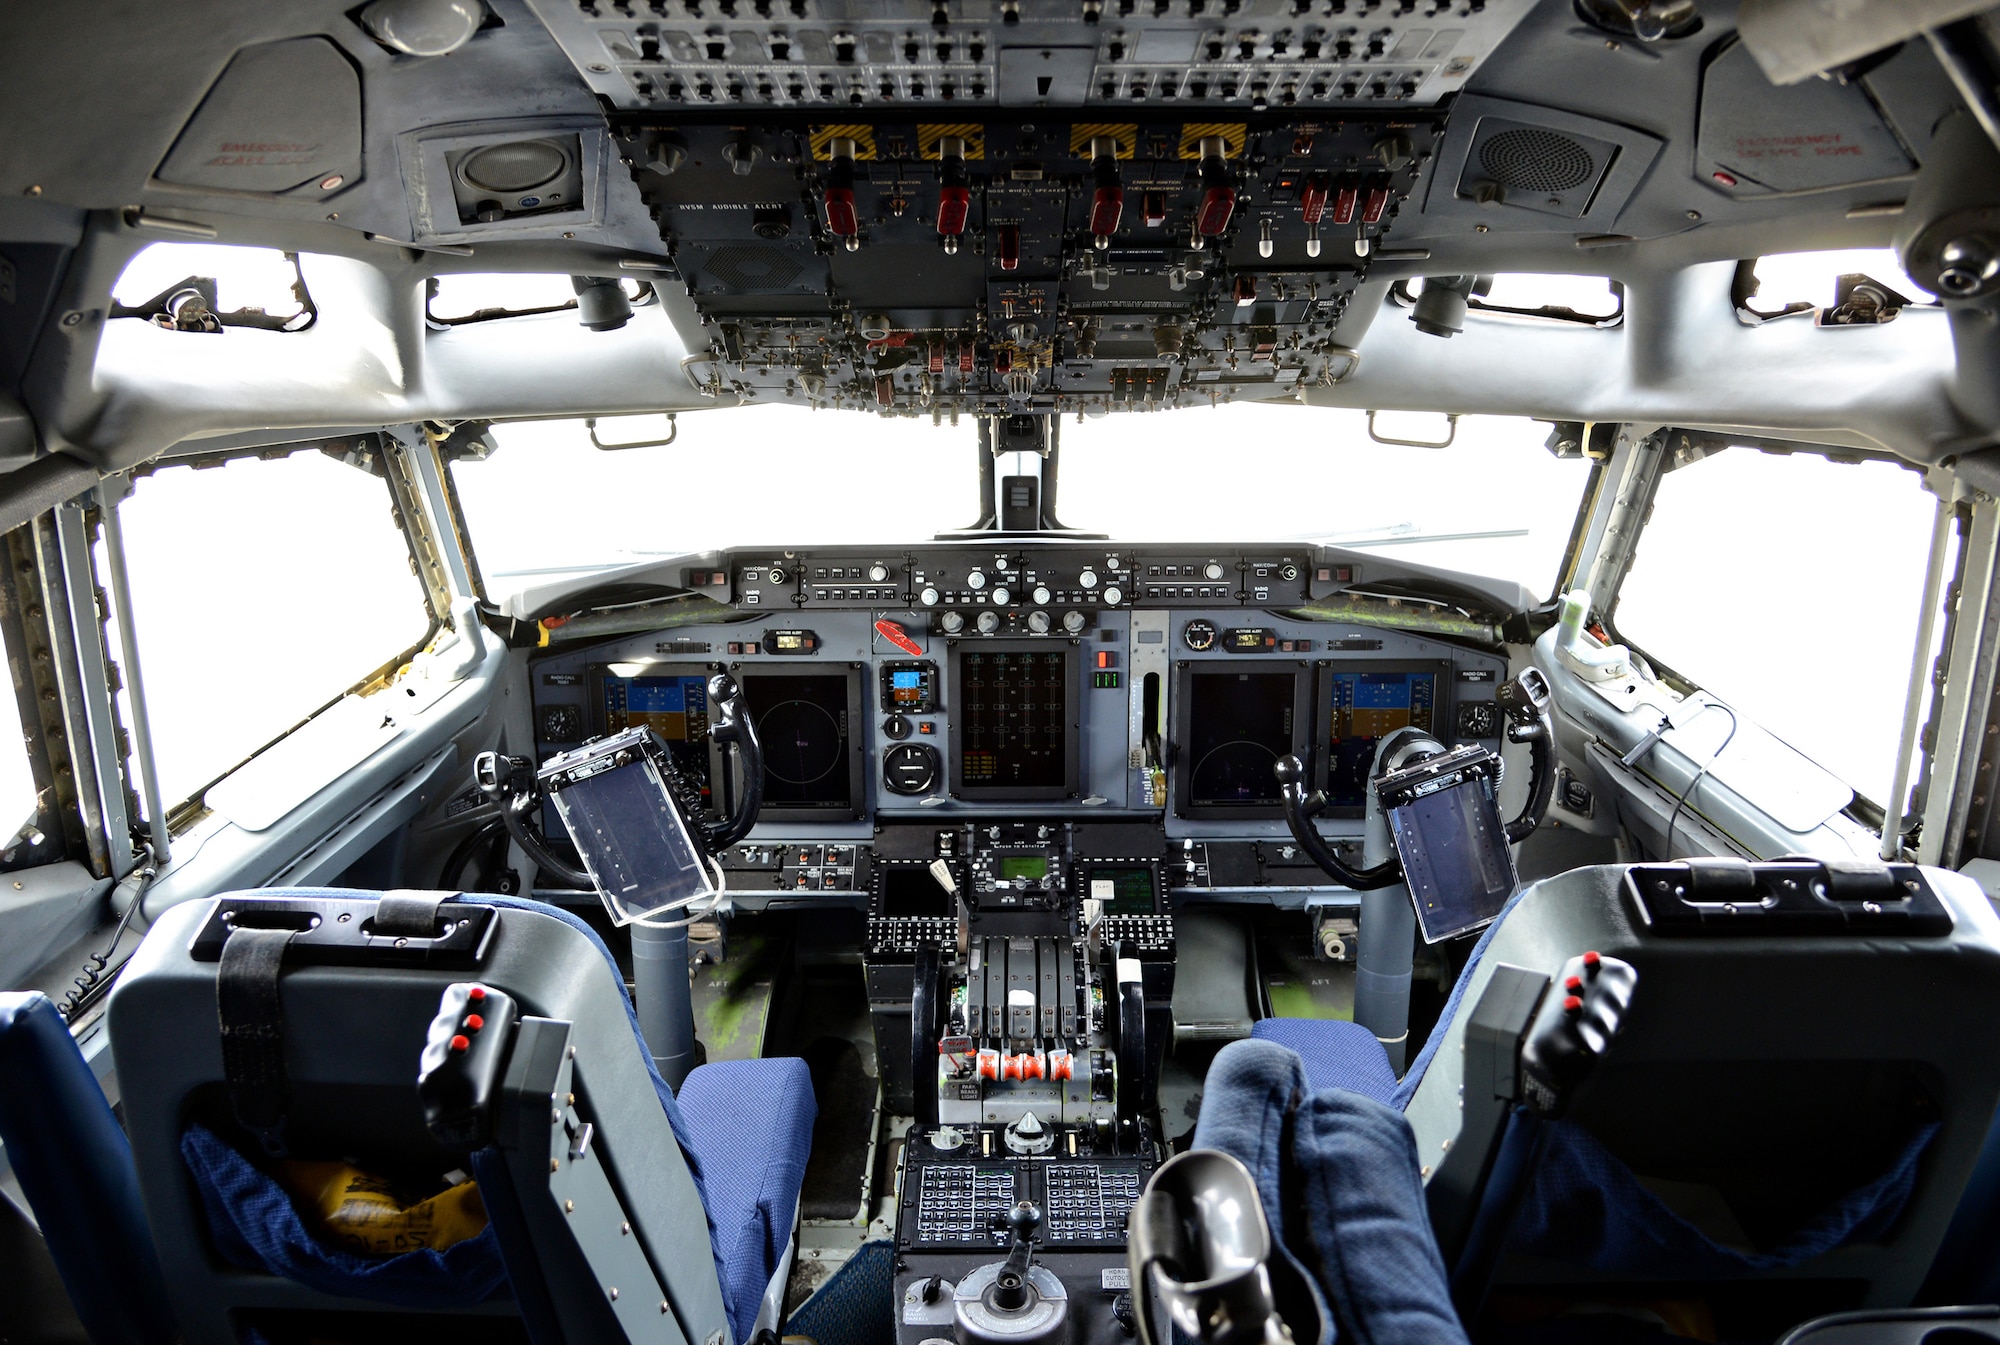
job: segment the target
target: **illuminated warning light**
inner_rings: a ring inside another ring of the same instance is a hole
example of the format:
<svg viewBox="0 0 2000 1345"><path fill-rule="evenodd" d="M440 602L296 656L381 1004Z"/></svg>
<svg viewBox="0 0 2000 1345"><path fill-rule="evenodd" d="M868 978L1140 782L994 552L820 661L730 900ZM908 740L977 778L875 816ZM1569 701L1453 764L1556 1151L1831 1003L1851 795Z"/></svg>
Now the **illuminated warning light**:
<svg viewBox="0 0 2000 1345"><path fill-rule="evenodd" d="M1203 237L1216 237L1225 232L1232 216L1236 200L1236 192L1232 187L1209 187L1204 195L1197 218L1197 230Z"/></svg>
<svg viewBox="0 0 2000 1345"><path fill-rule="evenodd" d="M1362 209L1362 222L1368 224L1379 223L1383 218L1389 199L1389 190L1383 187L1368 189Z"/></svg>
<svg viewBox="0 0 2000 1345"><path fill-rule="evenodd" d="M1121 221L1123 196L1121 187L1097 187L1094 193L1090 217L1090 231L1100 247L1107 245L1110 238L1117 230Z"/></svg>
<svg viewBox="0 0 2000 1345"><path fill-rule="evenodd" d="M1306 224L1318 224L1322 219L1328 199L1328 186L1323 180L1315 178L1305 183L1301 190L1300 196L1303 220Z"/></svg>
<svg viewBox="0 0 2000 1345"><path fill-rule="evenodd" d="M1018 269L1020 260L1020 230L1017 224L1001 225L998 231L997 251L998 265L1001 270L1010 272Z"/></svg>
<svg viewBox="0 0 2000 1345"><path fill-rule="evenodd" d="M1712 172L1712 179L1725 187L1733 187L1738 185L1738 180L1733 174L1720 170Z"/></svg>
<svg viewBox="0 0 2000 1345"><path fill-rule="evenodd" d="M937 221L937 232L941 235L954 238L964 233L969 213L970 193L968 188L960 186L945 186L940 191Z"/></svg>
<svg viewBox="0 0 2000 1345"><path fill-rule="evenodd" d="M858 237L858 223L853 190L843 187L827 187L824 192L824 204L829 232L837 236L849 238Z"/></svg>

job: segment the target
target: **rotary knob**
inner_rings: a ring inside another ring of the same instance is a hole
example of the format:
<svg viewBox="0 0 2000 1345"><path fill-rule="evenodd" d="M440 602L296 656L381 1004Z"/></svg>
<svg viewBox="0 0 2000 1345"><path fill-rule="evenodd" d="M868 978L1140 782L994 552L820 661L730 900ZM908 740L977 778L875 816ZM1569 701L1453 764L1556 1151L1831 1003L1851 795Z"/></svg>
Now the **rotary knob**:
<svg viewBox="0 0 2000 1345"><path fill-rule="evenodd" d="M965 581L968 587L974 590L983 589L986 585L987 579L983 571L973 570L968 573Z"/></svg>
<svg viewBox="0 0 2000 1345"><path fill-rule="evenodd" d="M1098 583L1098 576L1093 569L1083 569L1078 576L1078 584L1085 589L1094 589Z"/></svg>
<svg viewBox="0 0 2000 1345"><path fill-rule="evenodd" d="M996 612L989 610L978 613L977 622L977 628L983 634L992 634L997 630L1000 624L1000 615Z"/></svg>
<svg viewBox="0 0 2000 1345"><path fill-rule="evenodd" d="M1299 577L1300 571L1297 565L1287 562L1279 568L1279 577L1286 582L1295 582Z"/></svg>
<svg viewBox="0 0 2000 1345"><path fill-rule="evenodd" d="M940 599L939 590L933 586L927 586L919 593L919 600L923 606L934 606Z"/></svg>
<svg viewBox="0 0 2000 1345"><path fill-rule="evenodd" d="M1032 599L1035 604L1040 605L1046 604L1050 601L1052 594L1048 587L1044 585L1039 585L1032 591Z"/></svg>
<svg viewBox="0 0 2000 1345"><path fill-rule="evenodd" d="M1223 565L1216 561L1210 561L1204 566L1203 573L1204 578L1212 581L1221 579L1225 573Z"/></svg>
<svg viewBox="0 0 2000 1345"><path fill-rule="evenodd" d="M1062 622L1064 630L1071 635L1079 633L1085 628L1086 619L1082 611L1070 610L1063 615Z"/></svg>
<svg viewBox="0 0 2000 1345"><path fill-rule="evenodd" d="M1037 610L1029 613L1026 622L1028 629L1035 634L1044 634L1048 632L1051 624L1049 614L1044 611Z"/></svg>
<svg viewBox="0 0 2000 1345"><path fill-rule="evenodd" d="M1115 585L1106 587L1103 591L1103 601L1108 606L1117 606L1122 600L1123 596L1122 589Z"/></svg>
<svg viewBox="0 0 2000 1345"><path fill-rule="evenodd" d="M948 634L956 634L962 631L965 623L963 615L956 611L947 611L941 618L942 629Z"/></svg>
<svg viewBox="0 0 2000 1345"><path fill-rule="evenodd" d="M890 575L887 567L879 562L870 566L868 570L868 578L871 582L878 583L886 581Z"/></svg>
<svg viewBox="0 0 2000 1345"><path fill-rule="evenodd" d="M883 733L892 740L901 741L911 734L911 723L903 714L891 714L883 723Z"/></svg>
<svg viewBox="0 0 2000 1345"><path fill-rule="evenodd" d="M999 605L1004 605L1008 603L1013 595L1005 585L999 585L992 590L991 597L992 602Z"/></svg>

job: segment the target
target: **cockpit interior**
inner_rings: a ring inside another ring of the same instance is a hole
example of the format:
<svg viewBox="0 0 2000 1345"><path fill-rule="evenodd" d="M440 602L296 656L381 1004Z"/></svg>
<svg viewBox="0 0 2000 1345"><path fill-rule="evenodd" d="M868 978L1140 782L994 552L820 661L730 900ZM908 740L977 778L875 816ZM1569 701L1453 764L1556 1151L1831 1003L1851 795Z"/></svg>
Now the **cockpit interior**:
<svg viewBox="0 0 2000 1345"><path fill-rule="evenodd" d="M2000 10L1964 0L85 0L0 7L0 620L21 735L0 735L0 1341L10 1345L1540 1345L1969 1345L2000 1329L2000 524Z"/></svg>

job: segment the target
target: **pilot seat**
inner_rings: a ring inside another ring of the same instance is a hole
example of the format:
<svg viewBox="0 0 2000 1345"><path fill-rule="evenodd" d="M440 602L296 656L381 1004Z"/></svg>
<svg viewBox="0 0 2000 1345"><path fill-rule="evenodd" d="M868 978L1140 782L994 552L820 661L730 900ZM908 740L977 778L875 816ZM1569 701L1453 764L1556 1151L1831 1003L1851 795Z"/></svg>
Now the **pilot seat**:
<svg viewBox="0 0 2000 1345"><path fill-rule="evenodd" d="M805 1062L775 1057L698 1066L675 1095L653 1066L612 952L579 917L554 907L516 898L313 889L242 892L174 908L161 917L127 968L110 1004L111 1039L143 1202L175 1313L189 1342L353 1337L362 1331L561 1342L678 1339L693 1345L741 1345L778 1324L816 1108ZM475 1177L487 1228L449 1247L367 1259L315 1239L272 1177L291 1161L349 1163L385 1183L433 1191Z"/></svg>
<svg viewBox="0 0 2000 1345"><path fill-rule="evenodd" d="M2000 1011L2000 919L1977 885L1951 872L1909 865L1705 859L1683 863L1582 868L1523 888L1478 941L1424 1049L1392 1087L1385 1055L1355 1024L1265 1019L1253 1035L1298 1052L1303 1097L1350 1089L1403 1111L1412 1132L1430 1220L1467 1321L1494 1286L1532 1294L1681 1293L1797 1321L1813 1312L1896 1306L1917 1302L1958 1207L2000 1099L2000 1063L1972 1025ZM1591 980L1600 966L1628 969L1615 1016L1567 1082L1541 1089L1532 1050L1544 1017L1597 1020Z"/></svg>

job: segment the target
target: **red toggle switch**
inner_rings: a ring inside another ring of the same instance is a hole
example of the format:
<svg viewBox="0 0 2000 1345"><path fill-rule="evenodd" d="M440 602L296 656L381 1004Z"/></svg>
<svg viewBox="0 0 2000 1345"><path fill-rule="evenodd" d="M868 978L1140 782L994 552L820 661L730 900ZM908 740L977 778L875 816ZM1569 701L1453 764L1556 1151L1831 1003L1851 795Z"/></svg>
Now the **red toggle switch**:
<svg viewBox="0 0 2000 1345"><path fill-rule="evenodd" d="M1300 197L1303 219L1306 224L1317 224L1322 220L1328 197L1328 186L1324 181L1316 177L1307 181L1302 187Z"/></svg>
<svg viewBox="0 0 2000 1345"><path fill-rule="evenodd" d="M1142 201L1142 215L1145 226L1151 228L1162 227L1165 223L1167 215L1166 193L1154 191L1144 193Z"/></svg>
<svg viewBox="0 0 2000 1345"><path fill-rule="evenodd" d="M943 371L945 360L944 346L934 342L928 346L928 370L933 374L937 374Z"/></svg>
<svg viewBox="0 0 2000 1345"><path fill-rule="evenodd" d="M1003 271L1013 271L1018 269L1020 258L1020 227L1015 224L1000 225L998 232L997 254L999 268Z"/></svg>
<svg viewBox="0 0 2000 1345"><path fill-rule="evenodd" d="M965 342L960 345L958 358L959 370L962 375L969 375L973 373L975 362L975 349L972 343Z"/></svg>
<svg viewBox="0 0 2000 1345"><path fill-rule="evenodd" d="M1090 231L1100 247L1107 246L1109 240L1116 232L1121 221L1123 196L1122 188L1110 186L1100 186L1095 190L1090 215Z"/></svg>
<svg viewBox="0 0 2000 1345"><path fill-rule="evenodd" d="M960 186L941 187L937 217L937 232L944 237L954 240L964 232L969 214L970 193L968 188Z"/></svg>
<svg viewBox="0 0 2000 1345"><path fill-rule="evenodd" d="M884 374L877 377L875 385L876 396L879 406L890 407L894 402L894 387L893 380L890 375Z"/></svg>
<svg viewBox="0 0 2000 1345"><path fill-rule="evenodd" d="M829 232L839 237L850 238L858 237L858 222L852 189L843 187L827 187L824 192L824 204Z"/></svg>
<svg viewBox="0 0 2000 1345"><path fill-rule="evenodd" d="M1234 188L1216 186L1206 189L1197 218L1197 230L1204 237L1217 237L1226 230L1232 216L1236 200L1236 193Z"/></svg>
<svg viewBox="0 0 2000 1345"><path fill-rule="evenodd" d="M996 375L1004 376L1012 370L1012 355L1010 351L1004 348L995 351L993 355L993 370Z"/></svg>
<svg viewBox="0 0 2000 1345"><path fill-rule="evenodd" d="M1358 189L1352 185L1341 185L1334 194L1333 222L1337 224L1350 224L1354 221L1358 197Z"/></svg>
<svg viewBox="0 0 2000 1345"><path fill-rule="evenodd" d="M1368 189L1362 209L1362 222L1368 224L1379 223L1383 218L1389 198L1389 190L1382 186Z"/></svg>
<svg viewBox="0 0 2000 1345"><path fill-rule="evenodd" d="M1246 306L1254 303L1257 297L1257 282L1255 276L1239 275L1234 282L1234 296L1237 306Z"/></svg>

